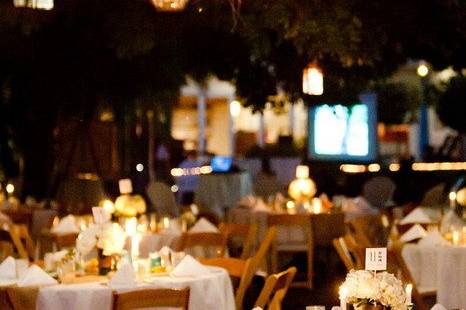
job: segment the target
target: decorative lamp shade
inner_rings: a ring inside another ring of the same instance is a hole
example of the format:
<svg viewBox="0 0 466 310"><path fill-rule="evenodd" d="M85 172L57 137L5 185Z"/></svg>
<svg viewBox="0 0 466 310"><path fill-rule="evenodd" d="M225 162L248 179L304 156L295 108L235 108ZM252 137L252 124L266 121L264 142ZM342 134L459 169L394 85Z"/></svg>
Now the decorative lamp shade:
<svg viewBox="0 0 466 310"><path fill-rule="evenodd" d="M310 64L310 65L306 67L303 71L303 93L311 95L323 95L323 74L321 70L314 64Z"/></svg>
<svg viewBox="0 0 466 310"><path fill-rule="evenodd" d="M463 207L466 207L466 187L463 187L463 188L457 191L456 196L457 203Z"/></svg>
<svg viewBox="0 0 466 310"><path fill-rule="evenodd" d="M165 11L182 11L185 7L187 3L190 0L152 0L153 5L158 9L156 10Z"/></svg>
<svg viewBox="0 0 466 310"><path fill-rule="evenodd" d="M299 178L292 181L289 186L288 191L289 194L294 200L299 201L310 199L314 196L317 190L316 191L316 186L314 182L309 178Z"/></svg>
<svg viewBox="0 0 466 310"><path fill-rule="evenodd" d="M296 169L296 178L300 179L309 178L309 167L304 165L298 165Z"/></svg>
<svg viewBox="0 0 466 310"><path fill-rule="evenodd" d="M118 214L119 215L127 217L133 217L146 211L146 204L144 199L139 195L121 195L116 199L115 204L115 209Z"/></svg>

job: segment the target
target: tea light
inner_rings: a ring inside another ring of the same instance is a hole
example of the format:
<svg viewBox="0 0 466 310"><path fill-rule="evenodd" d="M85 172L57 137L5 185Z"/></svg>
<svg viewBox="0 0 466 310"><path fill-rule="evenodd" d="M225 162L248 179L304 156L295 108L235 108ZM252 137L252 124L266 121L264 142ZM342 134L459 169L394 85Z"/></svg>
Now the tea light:
<svg viewBox="0 0 466 310"><path fill-rule="evenodd" d="M407 284L405 289L406 297L406 303L407 305L411 305L412 303L412 292L413 286L410 282L410 284Z"/></svg>

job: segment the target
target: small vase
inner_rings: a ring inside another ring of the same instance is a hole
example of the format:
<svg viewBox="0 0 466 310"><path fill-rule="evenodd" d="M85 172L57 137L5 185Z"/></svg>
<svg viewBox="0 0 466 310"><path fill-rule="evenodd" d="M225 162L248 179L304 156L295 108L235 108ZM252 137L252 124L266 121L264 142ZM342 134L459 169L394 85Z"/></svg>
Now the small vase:
<svg viewBox="0 0 466 310"><path fill-rule="evenodd" d="M112 258L111 256L107 256L103 254L103 250L102 249L98 249L98 263L99 275L106 275L111 271L112 265Z"/></svg>

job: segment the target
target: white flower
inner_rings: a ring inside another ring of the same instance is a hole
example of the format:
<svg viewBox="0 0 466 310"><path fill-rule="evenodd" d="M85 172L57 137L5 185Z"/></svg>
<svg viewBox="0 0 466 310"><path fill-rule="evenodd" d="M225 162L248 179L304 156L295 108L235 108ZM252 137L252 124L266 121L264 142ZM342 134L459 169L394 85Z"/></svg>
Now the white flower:
<svg viewBox="0 0 466 310"><path fill-rule="evenodd" d="M96 247L102 249L104 255L108 256L121 253L124 247L126 239L126 234L119 224L107 222L100 225L92 225L80 234L78 237L76 245L77 250L83 255L87 255Z"/></svg>
<svg viewBox="0 0 466 310"><path fill-rule="evenodd" d="M345 288L346 298L351 304L365 299L377 302L394 310L406 310L406 298L402 283L392 274L385 272L375 274L369 271L363 270L359 270L357 271L351 270L348 274L343 285Z"/></svg>

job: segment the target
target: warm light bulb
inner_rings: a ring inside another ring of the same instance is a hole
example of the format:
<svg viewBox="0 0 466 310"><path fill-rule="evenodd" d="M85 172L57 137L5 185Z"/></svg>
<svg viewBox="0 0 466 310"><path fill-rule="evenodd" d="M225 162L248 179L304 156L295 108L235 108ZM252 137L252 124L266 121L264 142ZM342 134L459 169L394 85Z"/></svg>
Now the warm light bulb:
<svg viewBox="0 0 466 310"><path fill-rule="evenodd" d="M456 192L450 192L449 195L449 199L450 201L454 201L456 200L456 196L457 196Z"/></svg>
<svg viewBox="0 0 466 310"><path fill-rule="evenodd" d="M429 68L424 64L420 64L422 65L419 65L417 69L417 73L420 77L424 77L428 75L429 73Z"/></svg>
<svg viewBox="0 0 466 310"><path fill-rule="evenodd" d="M10 183L6 185L6 190L8 194L12 194L14 192L15 188L13 184Z"/></svg>
<svg viewBox="0 0 466 310"><path fill-rule="evenodd" d="M235 100L230 103L230 113L232 117L236 118L240 115L241 109L241 103L239 101Z"/></svg>

